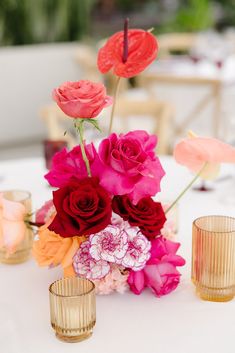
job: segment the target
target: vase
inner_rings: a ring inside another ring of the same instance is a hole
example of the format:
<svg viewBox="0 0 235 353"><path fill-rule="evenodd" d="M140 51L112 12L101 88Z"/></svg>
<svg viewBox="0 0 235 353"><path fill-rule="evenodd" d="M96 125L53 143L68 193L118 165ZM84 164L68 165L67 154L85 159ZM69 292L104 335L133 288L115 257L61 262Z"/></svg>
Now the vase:
<svg viewBox="0 0 235 353"><path fill-rule="evenodd" d="M8 254L7 250L4 246L0 250L0 262L7 264L17 264L22 263L28 260L30 256L33 242L33 231L26 227L24 236L22 240L18 245L16 249L13 254ZM3 192L3 198L4 198L10 201L21 202L25 207L27 215L28 214L32 213L31 195L29 192L20 190L11 190Z"/></svg>

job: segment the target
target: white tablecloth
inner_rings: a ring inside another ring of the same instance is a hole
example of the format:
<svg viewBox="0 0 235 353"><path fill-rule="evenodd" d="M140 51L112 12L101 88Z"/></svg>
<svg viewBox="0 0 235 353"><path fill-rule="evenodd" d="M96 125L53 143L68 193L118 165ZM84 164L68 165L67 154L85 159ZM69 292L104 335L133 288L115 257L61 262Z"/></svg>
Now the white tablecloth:
<svg viewBox="0 0 235 353"><path fill-rule="evenodd" d="M213 214L222 214L235 216L235 207L226 205L223 201L224 194L229 192L229 182L222 181L214 184L217 190L207 193L200 193L191 191L181 200L179 210L180 215L178 240L183 243L179 253L187 259L187 264L184 268L180 268L182 275L181 283L175 292L161 298L157 298L148 290L139 296L129 293L122 295L118 294L97 297L97 322L93 335L89 340L75 344L66 344L56 339L50 325L49 303L48 296L48 285L61 276L61 271L57 268L49 270L45 268L39 268L33 259L23 264L13 266L0 264L0 353L68 353L72 352L91 353L194 353L234 353L235 349L234 333L235 329L235 301L224 303L215 303L202 301L195 294L194 288L190 280L191 234L192 221L198 216ZM8 161L0 163L0 189L14 189L18 188L30 190L32 194L34 208L38 207L51 196L51 190L43 179L45 171L43 160L39 159L28 159L15 161ZM170 158L163 158L162 162L167 174L162 184L163 196L167 199L172 199L192 177L183 167L179 166ZM231 169L224 168L222 175L229 173Z"/></svg>

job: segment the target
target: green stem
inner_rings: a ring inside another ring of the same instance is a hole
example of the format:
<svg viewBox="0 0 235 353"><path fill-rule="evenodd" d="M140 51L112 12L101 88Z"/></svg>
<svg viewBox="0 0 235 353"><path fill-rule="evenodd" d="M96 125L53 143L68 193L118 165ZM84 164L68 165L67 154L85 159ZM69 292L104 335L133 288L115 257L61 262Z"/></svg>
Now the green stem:
<svg viewBox="0 0 235 353"><path fill-rule="evenodd" d="M188 190L200 176L203 171L207 165L208 163L209 162L205 162L203 166L200 170L195 176L192 180L186 187L178 196L173 203L169 206L165 212L166 215L176 204L181 198Z"/></svg>
<svg viewBox="0 0 235 353"><path fill-rule="evenodd" d="M111 134L112 129L114 114L115 109L116 105L117 97L120 84L121 77L118 77L116 83L114 94L114 96L112 108L110 121L109 130L108 130L110 135L110 132Z"/></svg>
<svg viewBox="0 0 235 353"><path fill-rule="evenodd" d="M82 155L84 161L86 166L88 176L91 177L91 171L89 161L86 154L84 140L84 134L83 125L84 121L82 118L80 122L79 120L79 124L77 124L76 120L75 123L77 130L79 134L80 139L80 143Z"/></svg>

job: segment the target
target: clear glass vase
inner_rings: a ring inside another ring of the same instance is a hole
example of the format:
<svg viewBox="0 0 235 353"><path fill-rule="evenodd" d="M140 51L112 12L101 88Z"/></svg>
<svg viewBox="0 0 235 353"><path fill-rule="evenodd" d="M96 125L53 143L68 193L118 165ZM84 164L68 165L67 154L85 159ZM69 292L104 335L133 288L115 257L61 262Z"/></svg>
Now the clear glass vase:
<svg viewBox="0 0 235 353"><path fill-rule="evenodd" d="M52 327L55 331L56 337L65 342L78 342L88 338L92 335L93 329L96 322L96 306L95 287L94 283L89 280L77 277L67 277L59 280L51 284L49 288L50 303L51 323Z"/></svg>
<svg viewBox="0 0 235 353"><path fill-rule="evenodd" d="M6 248L4 247L0 249L0 262L7 264L16 264L24 262L28 260L30 256L33 242L33 232L30 228L26 228L24 236L22 240L14 253L9 255ZM26 209L26 213L29 214L32 212L32 208L31 195L28 191L18 190L9 190L2 193L4 198L10 201L20 202L24 205Z"/></svg>
<svg viewBox="0 0 235 353"><path fill-rule="evenodd" d="M196 219L193 224L192 245L192 280L196 287L196 292L202 299L212 301L222 302L231 300L235 295L235 218L223 216L207 216Z"/></svg>

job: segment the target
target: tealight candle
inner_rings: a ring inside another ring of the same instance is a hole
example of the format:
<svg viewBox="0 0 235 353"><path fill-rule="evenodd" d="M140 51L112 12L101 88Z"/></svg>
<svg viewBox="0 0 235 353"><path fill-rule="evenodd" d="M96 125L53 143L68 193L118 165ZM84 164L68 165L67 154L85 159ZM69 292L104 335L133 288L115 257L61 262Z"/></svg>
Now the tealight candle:
<svg viewBox="0 0 235 353"><path fill-rule="evenodd" d="M197 294L204 300L215 301L230 301L235 295L235 218L222 216L209 216L196 219L193 224L192 245L192 280L196 287Z"/></svg>
<svg viewBox="0 0 235 353"><path fill-rule="evenodd" d="M96 320L96 312L95 289L94 283L87 279L76 277L68 277L59 280L51 284L49 288L50 301L51 323L52 327L55 331L56 337L63 341L70 342L79 342L91 336Z"/></svg>
<svg viewBox="0 0 235 353"><path fill-rule="evenodd" d="M2 239L2 246L0 249L0 262L8 264L15 264L24 262L28 260L30 256L33 242L33 232L31 228L25 226L23 229L23 235L22 239L16 247L15 251L9 253L9 249L8 249L7 244L5 244L6 240ZM7 201L11 201L22 204L25 208L26 215L30 215L32 211L31 196L30 192L21 190L8 190L1 193L3 199ZM4 229L8 232L17 231L17 227L14 224L14 220L5 220L5 225L6 226L2 225ZM30 216L28 216L28 220L30 221ZM13 237L15 235L10 233ZM4 234L1 235L4 237Z"/></svg>

